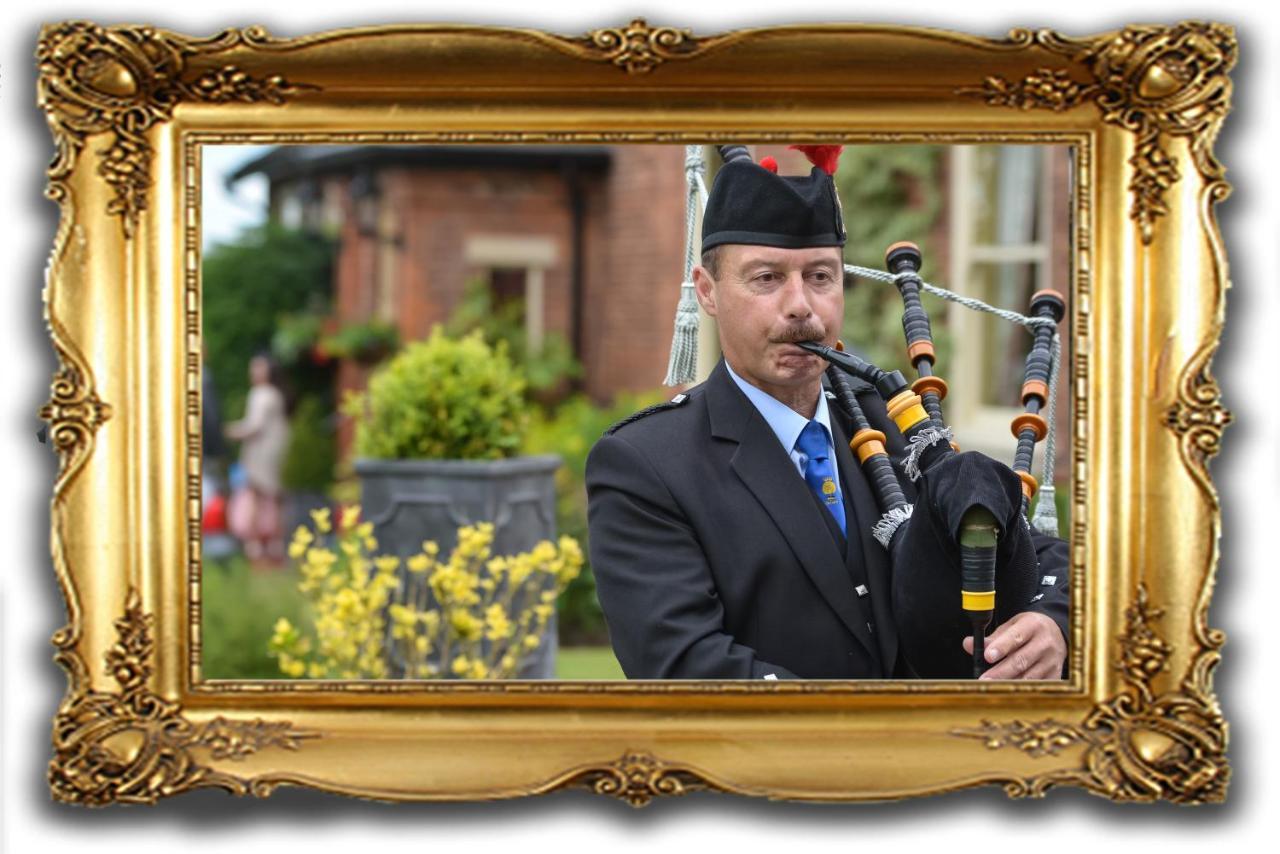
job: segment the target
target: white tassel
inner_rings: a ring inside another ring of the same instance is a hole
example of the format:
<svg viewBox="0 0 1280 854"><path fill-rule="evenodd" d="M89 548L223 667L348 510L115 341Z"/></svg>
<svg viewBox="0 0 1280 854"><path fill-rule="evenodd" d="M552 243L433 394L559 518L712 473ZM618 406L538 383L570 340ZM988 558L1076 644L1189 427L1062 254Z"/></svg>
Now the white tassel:
<svg viewBox="0 0 1280 854"><path fill-rule="evenodd" d="M700 324L699 309L692 280L692 271L700 241L696 232L698 216L705 204L707 192L702 177L705 168L700 145L687 145L686 150L686 238L683 280L675 320L675 327L667 374L663 385L672 386L693 382L697 373L698 333Z"/></svg>
<svg viewBox="0 0 1280 854"><path fill-rule="evenodd" d="M681 285L681 296L677 306L672 346L667 374L663 385L674 386L691 382L696 378L699 320L699 307L692 282L686 281Z"/></svg>
<svg viewBox="0 0 1280 854"><path fill-rule="evenodd" d="M1056 512L1055 489L1051 482L1039 488L1037 506L1032 516L1031 525L1036 531L1049 536L1059 537L1059 526Z"/></svg>

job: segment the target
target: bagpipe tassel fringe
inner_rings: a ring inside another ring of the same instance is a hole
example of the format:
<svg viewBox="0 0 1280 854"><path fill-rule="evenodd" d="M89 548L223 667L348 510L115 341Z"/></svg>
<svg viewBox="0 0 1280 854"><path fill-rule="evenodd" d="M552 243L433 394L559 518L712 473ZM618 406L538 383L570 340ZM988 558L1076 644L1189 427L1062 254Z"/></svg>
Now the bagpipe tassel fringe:
<svg viewBox="0 0 1280 854"><path fill-rule="evenodd" d="M953 434L951 428L927 427L912 436L909 442L908 453L902 464L905 473L911 482L915 482L920 476L919 464L920 458L924 451L939 441L951 442Z"/></svg>
<svg viewBox="0 0 1280 854"><path fill-rule="evenodd" d="M914 505L906 504L894 508L884 514L879 521L872 526L871 532L875 539L887 550L895 533L901 525L911 518Z"/></svg>

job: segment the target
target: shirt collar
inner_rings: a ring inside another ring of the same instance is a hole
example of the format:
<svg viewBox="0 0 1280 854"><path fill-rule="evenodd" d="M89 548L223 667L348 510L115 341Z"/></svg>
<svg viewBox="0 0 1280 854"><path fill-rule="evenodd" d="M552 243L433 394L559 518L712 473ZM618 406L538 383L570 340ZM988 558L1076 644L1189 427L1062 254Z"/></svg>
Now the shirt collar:
<svg viewBox="0 0 1280 854"><path fill-rule="evenodd" d="M762 390L744 380L735 373L726 359L725 366L730 376L764 418L788 453L792 452L801 432L809 421L788 406ZM831 428L826 395L820 390L818 394L818 402L813 419L823 426L829 446L831 443Z"/></svg>

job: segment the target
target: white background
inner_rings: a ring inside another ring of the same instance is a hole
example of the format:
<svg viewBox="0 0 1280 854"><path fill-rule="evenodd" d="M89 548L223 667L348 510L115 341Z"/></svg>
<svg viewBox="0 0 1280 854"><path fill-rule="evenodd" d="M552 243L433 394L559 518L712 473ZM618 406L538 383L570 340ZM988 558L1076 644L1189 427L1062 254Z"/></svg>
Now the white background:
<svg viewBox="0 0 1280 854"><path fill-rule="evenodd" d="M38 4L14 0L0 28L0 109L2 113L5 300L0 312L4 408L0 583L0 719L3 723L0 836L5 851L231 851L240 852L406 850L599 846L782 850L816 847L846 851L897 843L905 850L934 845L966 850L1094 851L1116 848L1249 850L1264 847L1280 806L1280 706L1272 702L1280 675L1280 635L1272 631L1278 585L1272 534L1277 491L1276 414L1263 403L1275 399L1275 356L1263 343L1277 341L1277 163L1280 88L1276 58L1280 27L1244 0L1200 4L1071 0L1049 4L931 0L893 4L747 2L701 4L663 0L538 4L517 0L463 4L368 2L184 3L150 1ZM1201 808L1114 805L1075 790L1054 791L1042 802L1009 802L997 788L880 806L777 804L710 794L655 803L643 811L581 792L496 804L386 806L309 792L284 790L269 800L237 799L214 790L185 795L152 808L89 810L51 803L43 773L50 753L50 722L64 685L47 639L65 620L48 553L49 492L55 469L53 454L35 440L37 409L47 398L55 362L41 318L42 270L55 225L55 207L40 196L51 142L34 102L34 50L40 22L84 17L100 23L152 23L198 37L226 27L262 23L282 37L353 25L437 21L525 26L569 34L623 24L636 15L706 35L746 26L807 22L852 21L917 24L998 37L1013 26L1050 27L1070 35L1088 35L1129 23L1211 18L1237 26L1242 58L1235 72L1235 109L1216 148L1236 192L1219 209L1233 272L1224 345L1215 367L1236 422L1226 432L1225 450L1213 463L1226 514L1221 567L1210 622L1228 633L1225 661L1217 673L1217 689L1230 725L1233 776L1227 805Z"/></svg>

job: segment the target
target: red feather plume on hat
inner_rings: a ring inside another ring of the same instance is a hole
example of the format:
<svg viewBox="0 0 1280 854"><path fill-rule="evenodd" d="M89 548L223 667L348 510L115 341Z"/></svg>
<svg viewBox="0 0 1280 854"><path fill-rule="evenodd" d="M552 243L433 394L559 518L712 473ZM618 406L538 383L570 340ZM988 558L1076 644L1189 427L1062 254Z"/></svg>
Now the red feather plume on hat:
<svg viewBox="0 0 1280 854"><path fill-rule="evenodd" d="M817 166L830 175L834 175L839 157L843 149L843 145L791 145L787 148L802 151L813 165Z"/></svg>

